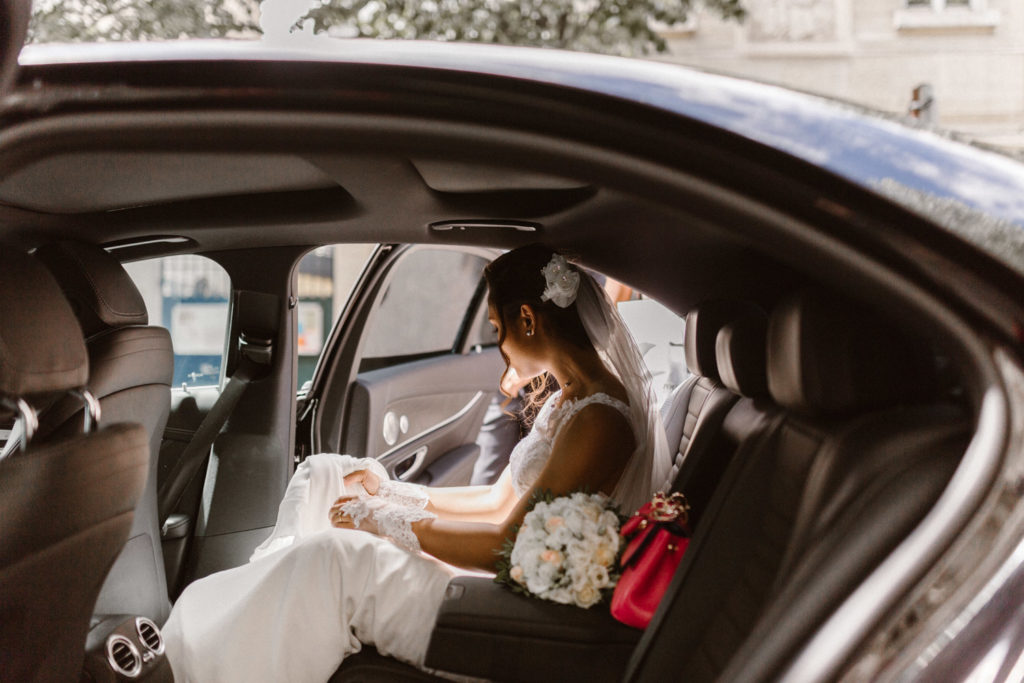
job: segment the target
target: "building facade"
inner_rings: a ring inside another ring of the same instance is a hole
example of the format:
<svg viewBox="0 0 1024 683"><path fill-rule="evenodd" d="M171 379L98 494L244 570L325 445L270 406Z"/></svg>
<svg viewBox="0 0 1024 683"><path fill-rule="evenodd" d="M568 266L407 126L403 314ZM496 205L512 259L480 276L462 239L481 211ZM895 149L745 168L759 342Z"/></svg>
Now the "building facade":
<svg viewBox="0 0 1024 683"><path fill-rule="evenodd" d="M657 58L723 73L732 74L838 98L964 134L978 142L1024 154L1024 4L1018 0L744 0L749 14L743 24L723 21L705 11L697 11L690 21L665 32L670 52Z"/></svg>

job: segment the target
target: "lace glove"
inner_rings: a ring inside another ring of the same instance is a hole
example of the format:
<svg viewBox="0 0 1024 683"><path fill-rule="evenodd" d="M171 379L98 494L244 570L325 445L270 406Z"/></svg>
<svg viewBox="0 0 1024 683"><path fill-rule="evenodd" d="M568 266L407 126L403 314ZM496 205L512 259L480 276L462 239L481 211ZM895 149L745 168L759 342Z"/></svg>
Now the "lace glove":
<svg viewBox="0 0 1024 683"><path fill-rule="evenodd" d="M426 507L429 501L429 497L422 486L405 482L390 480L381 480L376 496L387 500L398 505L422 509Z"/></svg>
<svg viewBox="0 0 1024 683"><path fill-rule="evenodd" d="M428 500L426 494L419 490L419 496L414 496L407 492L390 495L381 495L385 483L394 484L394 482L382 482L381 488L376 495L351 499L340 506L341 511L351 517L354 526L359 529L365 526L372 531L372 525L376 525L376 531L379 535L389 537L397 545L411 552L419 553L421 549L418 539L411 529L412 523L426 519L435 519L436 515L424 509ZM411 500L411 505L402 503ZM407 484L401 486L413 486Z"/></svg>

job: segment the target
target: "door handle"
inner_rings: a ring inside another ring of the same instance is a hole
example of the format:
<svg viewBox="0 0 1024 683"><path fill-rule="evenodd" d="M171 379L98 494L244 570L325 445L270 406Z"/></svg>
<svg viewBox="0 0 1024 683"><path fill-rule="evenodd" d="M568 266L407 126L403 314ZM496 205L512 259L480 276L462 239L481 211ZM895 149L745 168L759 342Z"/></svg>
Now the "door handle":
<svg viewBox="0 0 1024 683"><path fill-rule="evenodd" d="M421 467L429 449L428 446L424 445L396 464L393 468L393 472L395 477L400 480L405 481L419 473Z"/></svg>

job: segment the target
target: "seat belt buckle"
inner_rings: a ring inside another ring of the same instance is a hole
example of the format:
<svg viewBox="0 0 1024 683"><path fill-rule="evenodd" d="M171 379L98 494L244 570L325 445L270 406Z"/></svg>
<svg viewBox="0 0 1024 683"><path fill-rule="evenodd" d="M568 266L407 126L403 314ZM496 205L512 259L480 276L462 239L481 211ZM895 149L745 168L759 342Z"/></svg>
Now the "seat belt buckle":
<svg viewBox="0 0 1024 683"><path fill-rule="evenodd" d="M239 337L238 346L240 354L245 358L259 365L269 365L272 359L273 347L272 338L260 337L242 332Z"/></svg>

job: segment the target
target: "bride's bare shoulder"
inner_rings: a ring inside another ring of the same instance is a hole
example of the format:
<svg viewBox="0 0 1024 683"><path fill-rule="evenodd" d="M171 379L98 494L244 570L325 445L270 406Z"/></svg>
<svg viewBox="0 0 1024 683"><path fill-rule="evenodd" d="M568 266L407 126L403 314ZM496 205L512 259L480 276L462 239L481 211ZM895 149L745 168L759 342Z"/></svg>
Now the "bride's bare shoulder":
<svg viewBox="0 0 1024 683"><path fill-rule="evenodd" d="M609 455L620 455L627 457L632 451L635 441L630 423L622 408L627 405L622 399L613 396L621 405L602 400L590 400L570 416L560 430L555 446L555 450L570 449L583 456L592 455L603 458Z"/></svg>

